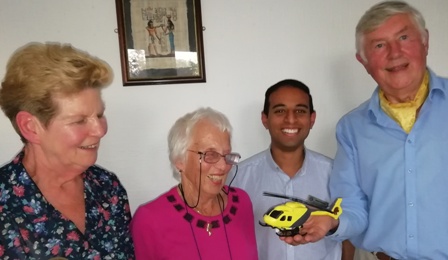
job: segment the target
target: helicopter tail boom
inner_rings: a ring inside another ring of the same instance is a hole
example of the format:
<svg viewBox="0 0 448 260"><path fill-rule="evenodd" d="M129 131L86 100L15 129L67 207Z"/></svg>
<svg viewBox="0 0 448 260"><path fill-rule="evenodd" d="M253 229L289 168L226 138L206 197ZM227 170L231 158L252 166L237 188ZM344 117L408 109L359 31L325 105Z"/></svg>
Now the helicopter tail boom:
<svg viewBox="0 0 448 260"><path fill-rule="evenodd" d="M311 215L322 215L329 216L337 220L342 213L342 208L341 206L342 198L338 198L331 206L331 212L329 211L317 210L312 212Z"/></svg>

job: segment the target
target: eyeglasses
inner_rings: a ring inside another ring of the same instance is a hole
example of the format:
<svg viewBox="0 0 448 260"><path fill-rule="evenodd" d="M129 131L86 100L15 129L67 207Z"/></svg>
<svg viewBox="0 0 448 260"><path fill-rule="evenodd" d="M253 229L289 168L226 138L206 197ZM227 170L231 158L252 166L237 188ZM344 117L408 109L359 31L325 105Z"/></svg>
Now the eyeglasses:
<svg viewBox="0 0 448 260"><path fill-rule="evenodd" d="M240 154L236 153L231 153L223 155L215 151L209 151L203 152L191 150L187 151L193 152L199 154L204 161L208 163L213 164L217 163L223 156L226 163L227 164L232 165L236 165L239 161L241 157Z"/></svg>

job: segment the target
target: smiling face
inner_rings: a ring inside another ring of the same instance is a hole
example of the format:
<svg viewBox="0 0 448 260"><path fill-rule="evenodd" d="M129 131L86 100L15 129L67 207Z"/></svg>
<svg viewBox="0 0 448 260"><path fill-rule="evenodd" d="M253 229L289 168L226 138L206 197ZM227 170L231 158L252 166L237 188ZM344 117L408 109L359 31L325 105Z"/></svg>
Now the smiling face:
<svg viewBox="0 0 448 260"><path fill-rule="evenodd" d="M76 94L65 97L57 96L53 98L58 107L58 111L47 127L40 126L39 143L46 160L55 168L74 170L82 172L95 163L97 158L97 154L101 138L107 133L107 122L104 116L104 104L101 98L101 90L88 88Z"/></svg>
<svg viewBox="0 0 448 260"><path fill-rule="evenodd" d="M390 18L378 28L364 35L363 46L365 60L357 53L357 58L363 65L367 71L375 80L391 102L398 102L407 101L401 99L413 98L421 83L426 69L426 59L428 52L428 37L423 38L418 28L408 14L397 14Z"/></svg>
<svg viewBox="0 0 448 260"><path fill-rule="evenodd" d="M208 163L202 159L201 164L201 169L199 161L200 155L195 152L187 151L185 161L180 161L176 163L176 167L182 171L181 178L182 186L188 191L198 192L199 186L201 190L201 196L216 196L220 192L226 181L227 175L231 168L231 165L225 163L224 157L214 164ZM202 152L215 151L223 155L231 153L230 136L228 132L224 132L206 120L202 120L197 123L192 131L191 141L187 149L189 150ZM202 176L198 176L202 171Z"/></svg>
<svg viewBox="0 0 448 260"><path fill-rule="evenodd" d="M262 122L266 129L268 129L271 137L271 149L276 149L287 152L288 151L294 151L304 148L304 142L308 135L310 130L314 124L316 114L310 112L309 97L305 92L297 88L286 86L280 88L271 94L269 98L269 111L268 115L262 114Z"/></svg>

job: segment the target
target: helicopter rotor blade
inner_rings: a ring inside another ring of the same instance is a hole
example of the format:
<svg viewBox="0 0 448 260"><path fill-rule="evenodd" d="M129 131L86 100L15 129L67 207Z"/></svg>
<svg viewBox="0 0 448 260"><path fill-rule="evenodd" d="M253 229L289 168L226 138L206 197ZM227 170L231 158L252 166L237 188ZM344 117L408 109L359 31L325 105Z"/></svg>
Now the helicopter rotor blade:
<svg viewBox="0 0 448 260"><path fill-rule="evenodd" d="M322 206L322 204L315 203L311 201L305 200L299 198L276 193L268 192L264 191L266 192L263 192L263 195L273 197L281 198L286 199L304 204L311 207L318 209L318 210L329 211L327 208Z"/></svg>
<svg viewBox="0 0 448 260"><path fill-rule="evenodd" d="M274 193L268 192L264 191L266 192L263 192L263 195L273 197L281 198L290 200L301 203L307 204L307 202L306 201L299 198L285 195L281 194Z"/></svg>

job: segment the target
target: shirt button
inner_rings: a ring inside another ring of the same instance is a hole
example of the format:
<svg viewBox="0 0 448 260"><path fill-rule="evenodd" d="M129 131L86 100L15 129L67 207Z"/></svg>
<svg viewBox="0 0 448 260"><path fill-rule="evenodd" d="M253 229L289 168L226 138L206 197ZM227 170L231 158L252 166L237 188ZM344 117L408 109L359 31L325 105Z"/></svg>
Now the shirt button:
<svg viewBox="0 0 448 260"><path fill-rule="evenodd" d="M412 140L410 140L406 141L410 144L412 143Z"/></svg>
<svg viewBox="0 0 448 260"><path fill-rule="evenodd" d="M412 234L408 236L411 240L412 239L414 238L414 234L413 236Z"/></svg>
<svg viewBox="0 0 448 260"><path fill-rule="evenodd" d="M409 202L408 204L411 208L412 206L413 208L414 204L413 202Z"/></svg>
<svg viewBox="0 0 448 260"><path fill-rule="evenodd" d="M412 173L412 169L408 169L408 173Z"/></svg>

